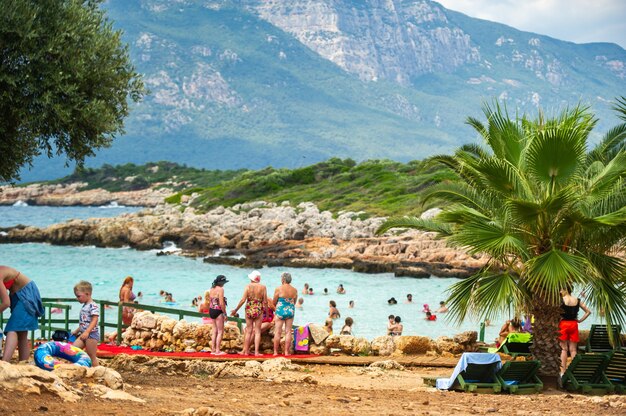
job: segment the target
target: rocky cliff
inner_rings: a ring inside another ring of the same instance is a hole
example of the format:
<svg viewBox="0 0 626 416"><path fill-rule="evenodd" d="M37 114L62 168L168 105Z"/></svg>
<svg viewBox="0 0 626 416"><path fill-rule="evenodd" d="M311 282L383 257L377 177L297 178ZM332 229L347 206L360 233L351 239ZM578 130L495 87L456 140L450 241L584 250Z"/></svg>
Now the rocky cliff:
<svg viewBox="0 0 626 416"><path fill-rule="evenodd" d="M23 202L29 205L68 206L98 206L107 205L114 202L126 206L138 206L153 207L162 203L164 199L171 194L172 190L166 188L150 189L122 192L111 192L101 189L94 189L86 190L87 183L56 184L54 185L34 184L24 187L0 186L0 205L12 205L16 203Z"/></svg>
<svg viewBox="0 0 626 416"><path fill-rule="evenodd" d="M458 67L481 60L479 51L462 28L448 21L443 7L431 1L371 0L360 1L316 0L280 0L270 1L250 0L249 7L259 13L262 18L291 34L318 54L365 81L390 80L407 86L414 77L432 72L453 72Z"/></svg>

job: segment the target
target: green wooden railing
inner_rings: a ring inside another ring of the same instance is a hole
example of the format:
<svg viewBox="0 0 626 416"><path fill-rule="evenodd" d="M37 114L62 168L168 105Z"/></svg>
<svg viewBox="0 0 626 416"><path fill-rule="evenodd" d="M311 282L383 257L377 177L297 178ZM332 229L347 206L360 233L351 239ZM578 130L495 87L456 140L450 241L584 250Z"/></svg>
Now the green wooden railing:
<svg viewBox="0 0 626 416"><path fill-rule="evenodd" d="M123 307L130 307L136 310L155 312L177 316L179 320L189 317L209 318L209 314L201 313L196 311L133 303L122 303L105 300L92 300L100 306L100 315L98 323L101 336L103 337L107 328L115 328L117 332L116 344L119 345L122 339L122 332L128 326L123 324L122 319ZM55 330L65 330L70 331L76 328L78 324L78 318L72 319L70 317L71 303L80 308L79 302L74 298L42 298L45 312L41 318L39 324L40 338L49 339ZM228 321L236 322L239 329L243 332L243 324L245 320L234 317L227 317ZM53 308L62 309L63 317L55 318L52 313ZM109 313L111 308L117 308L114 322L106 318L114 314L113 312ZM4 313L0 313L0 328L3 327L5 322ZM31 331L31 343L35 343L35 331Z"/></svg>

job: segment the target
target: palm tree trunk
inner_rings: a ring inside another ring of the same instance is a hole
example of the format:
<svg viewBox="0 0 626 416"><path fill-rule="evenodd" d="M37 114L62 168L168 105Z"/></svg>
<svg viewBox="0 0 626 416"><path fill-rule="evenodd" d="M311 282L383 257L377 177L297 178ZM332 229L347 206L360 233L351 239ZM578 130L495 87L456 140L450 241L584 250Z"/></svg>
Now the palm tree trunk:
<svg viewBox="0 0 626 416"><path fill-rule="evenodd" d="M560 306L552 305L538 297L532 302L531 311L534 316L533 333L533 346L531 350L535 358L541 361L541 366L539 372L540 375L549 376L558 376L560 372L560 356L561 350L558 339L559 333L559 322L561 318L561 310Z"/></svg>

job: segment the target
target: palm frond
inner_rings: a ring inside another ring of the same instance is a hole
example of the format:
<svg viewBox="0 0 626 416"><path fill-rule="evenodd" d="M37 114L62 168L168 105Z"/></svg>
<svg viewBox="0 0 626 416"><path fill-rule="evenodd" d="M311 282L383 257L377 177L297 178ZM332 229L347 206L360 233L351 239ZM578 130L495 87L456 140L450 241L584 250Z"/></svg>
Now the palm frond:
<svg viewBox="0 0 626 416"><path fill-rule="evenodd" d="M400 228L419 229L419 230L435 232L442 236L450 235L452 230L449 225L438 221L422 219L415 217L410 217L406 216L402 217L391 218L387 220L377 229L376 234L380 235L394 228Z"/></svg>
<svg viewBox="0 0 626 416"><path fill-rule="evenodd" d="M549 251L531 259L526 264L526 271L523 277L526 285L534 292L539 293L546 299L554 301L556 303L559 298L559 291L569 283L581 283L586 281L585 271L586 271L588 264L585 258L580 256L569 253L557 249L553 249Z"/></svg>
<svg viewBox="0 0 626 416"><path fill-rule="evenodd" d="M495 222L481 222L466 223L459 227L456 233L451 236L448 241L453 244L466 248L470 254L485 253L497 258L503 258L507 256L516 256L518 260L526 260L529 256L529 251L527 246L524 241L517 236L511 229L508 229Z"/></svg>
<svg viewBox="0 0 626 416"><path fill-rule="evenodd" d="M605 164L610 160L613 159L618 152L626 150L626 123L623 123L610 129L604 136L600 143L588 154L587 159L588 164L599 161Z"/></svg>
<svg viewBox="0 0 626 416"><path fill-rule="evenodd" d="M623 120L626 121L626 97L622 96L617 98L616 99L616 104L611 108L614 110L618 113L618 117Z"/></svg>

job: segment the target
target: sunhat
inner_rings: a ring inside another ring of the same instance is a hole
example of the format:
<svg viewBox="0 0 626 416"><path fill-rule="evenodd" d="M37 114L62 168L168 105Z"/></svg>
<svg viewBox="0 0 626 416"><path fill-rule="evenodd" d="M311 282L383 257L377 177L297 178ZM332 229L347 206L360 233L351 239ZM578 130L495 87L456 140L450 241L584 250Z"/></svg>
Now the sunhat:
<svg viewBox="0 0 626 416"><path fill-rule="evenodd" d="M259 271L255 270L248 275L248 277L252 282L256 282L256 283L260 282L261 278L261 275Z"/></svg>
<svg viewBox="0 0 626 416"><path fill-rule="evenodd" d="M218 285L219 284L224 284L228 282L227 278L223 275L219 275L215 278L214 283L214 284Z"/></svg>

